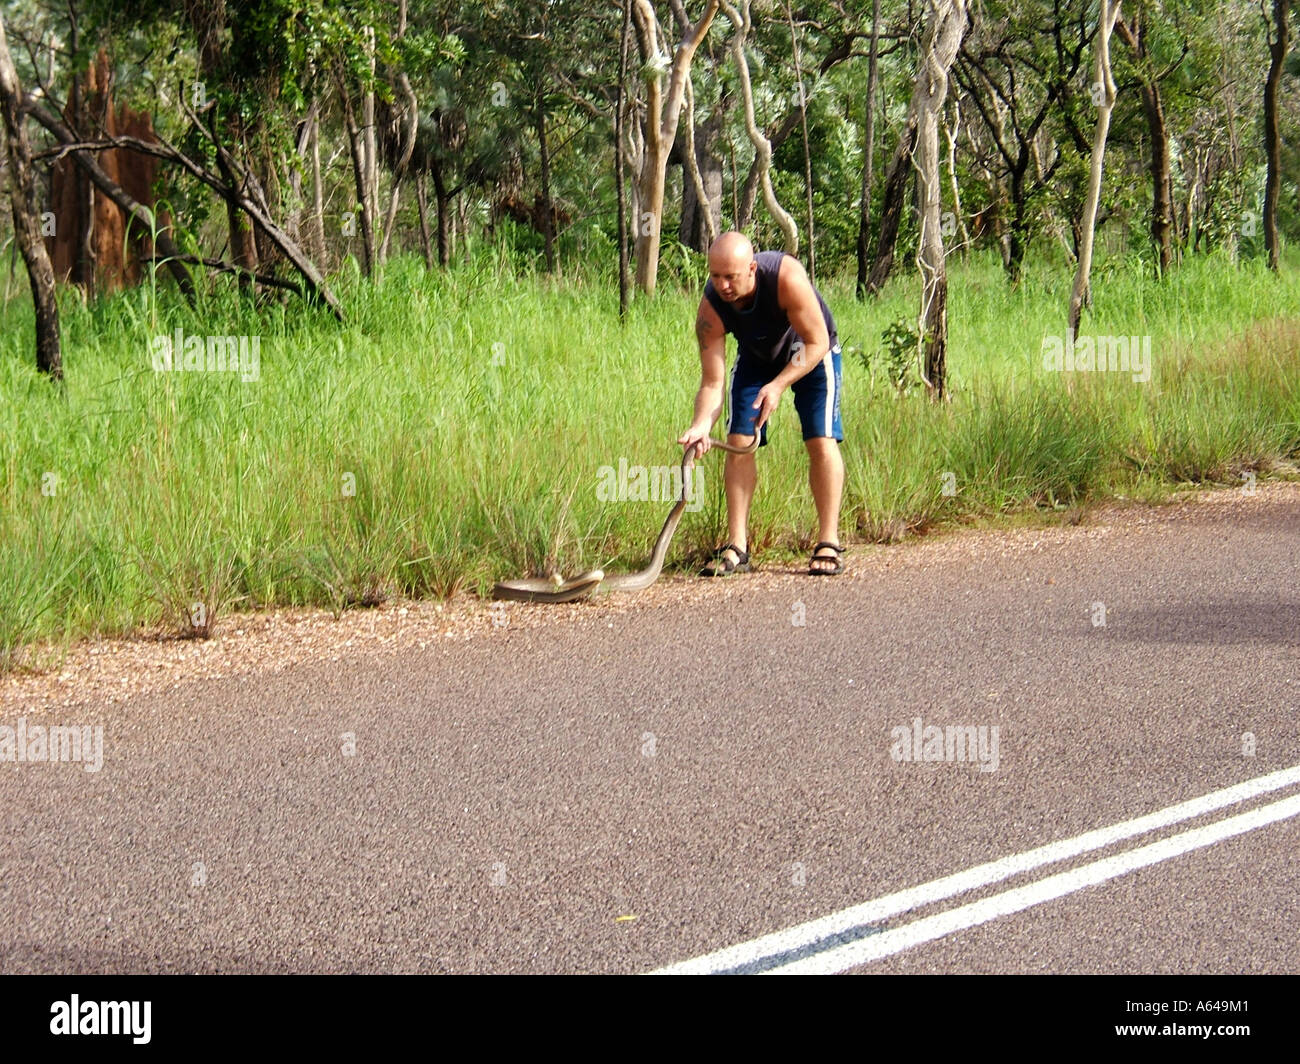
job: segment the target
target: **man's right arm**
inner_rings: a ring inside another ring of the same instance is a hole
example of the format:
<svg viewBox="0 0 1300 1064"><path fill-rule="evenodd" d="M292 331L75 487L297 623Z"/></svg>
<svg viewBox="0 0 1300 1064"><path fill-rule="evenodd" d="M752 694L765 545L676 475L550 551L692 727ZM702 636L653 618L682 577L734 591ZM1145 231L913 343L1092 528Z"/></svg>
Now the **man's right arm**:
<svg viewBox="0 0 1300 1064"><path fill-rule="evenodd" d="M722 412L725 369L725 326L707 298L702 298L698 309L695 327L701 362L701 383L695 400L694 419L689 429L677 441L686 446L698 442L697 457L702 456L709 448L708 439L713 425Z"/></svg>

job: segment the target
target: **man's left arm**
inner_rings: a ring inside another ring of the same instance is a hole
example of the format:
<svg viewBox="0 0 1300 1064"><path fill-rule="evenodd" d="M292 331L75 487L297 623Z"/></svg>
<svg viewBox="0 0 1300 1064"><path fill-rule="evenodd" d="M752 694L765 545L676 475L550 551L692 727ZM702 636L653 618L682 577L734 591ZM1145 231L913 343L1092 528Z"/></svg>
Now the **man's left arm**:
<svg viewBox="0 0 1300 1064"><path fill-rule="evenodd" d="M778 301L802 344L786 367L761 390L755 404L759 409L758 424L764 423L778 404L781 393L820 364L830 349L830 340L819 302L805 269L797 259L788 255L782 259L778 281Z"/></svg>

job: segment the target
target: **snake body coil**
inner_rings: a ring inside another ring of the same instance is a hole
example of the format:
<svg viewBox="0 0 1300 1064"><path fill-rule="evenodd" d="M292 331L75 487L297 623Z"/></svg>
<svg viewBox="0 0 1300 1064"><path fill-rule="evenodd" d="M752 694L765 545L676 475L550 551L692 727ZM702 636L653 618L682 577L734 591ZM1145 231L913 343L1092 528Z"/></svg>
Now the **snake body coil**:
<svg viewBox="0 0 1300 1064"><path fill-rule="evenodd" d="M559 584L544 578L524 578L497 582L492 596L496 599L540 603L564 603L587 597L598 591L637 591L648 587L658 579L671 542L688 502L687 491L689 473L693 460L688 449L681 462L681 495L667 517L654 546L649 564L641 570L631 573L606 575L599 569L583 573ZM753 454L761 441L757 431L751 444L741 447L716 439L711 440L712 446L732 453Z"/></svg>

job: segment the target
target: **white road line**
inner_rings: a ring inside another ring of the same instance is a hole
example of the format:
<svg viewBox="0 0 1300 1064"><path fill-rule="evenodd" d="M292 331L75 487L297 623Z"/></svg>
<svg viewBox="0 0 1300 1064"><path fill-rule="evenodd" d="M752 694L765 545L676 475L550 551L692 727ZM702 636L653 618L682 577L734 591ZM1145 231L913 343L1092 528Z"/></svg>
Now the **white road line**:
<svg viewBox="0 0 1300 1064"><path fill-rule="evenodd" d="M1115 856L1109 857L930 917L770 969L764 974L835 974L948 935L1050 901L1140 869L1284 819L1300 815L1300 794Z"/></svg>
<svg viewBox="0 0 1300 1064"><path fill-rule="evenodd" d="M661 969L649 974L704 974L737 968L774 955L807 949L818 942L907 911L975 889L1133 837L1215 811L1300 782L1300 765L1256 778L1159 811L968 869L780 931Z"/></svg>

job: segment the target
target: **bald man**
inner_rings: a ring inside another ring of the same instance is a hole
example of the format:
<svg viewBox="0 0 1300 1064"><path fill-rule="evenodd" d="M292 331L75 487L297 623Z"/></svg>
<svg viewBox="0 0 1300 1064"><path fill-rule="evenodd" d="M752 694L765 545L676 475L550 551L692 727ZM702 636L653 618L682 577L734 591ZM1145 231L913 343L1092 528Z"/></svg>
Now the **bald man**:
<svg viewBox="0 0 1300 1064"><path fill-rule="evenodd" d="M792 391L810 461L810 484L818 516L819 538L809 563L809 575L835 575L844 571L837 524L845 472L838 444L843 438L840 411L841 359L834 319L799 261L779 250L756 253L743 233L725 232L709 247L709 274L695 324L703 372L692 423L678 442L694 449L697 457L709 451L710 430L722 411L726 332L736 336L739 353L731 375L728 443L747 446L758 431L767 444L766 424L787 388ZM724 476L730 541L718 550L703 575L719 576L750 571L746 526L757 477L755 455L727 454Z"/></svg>

